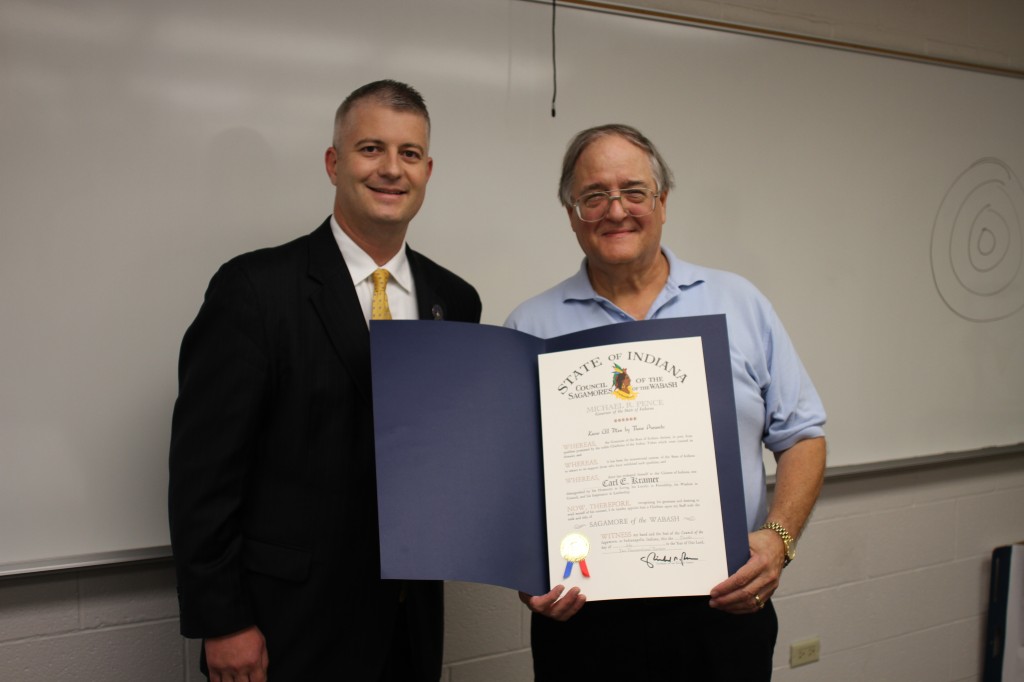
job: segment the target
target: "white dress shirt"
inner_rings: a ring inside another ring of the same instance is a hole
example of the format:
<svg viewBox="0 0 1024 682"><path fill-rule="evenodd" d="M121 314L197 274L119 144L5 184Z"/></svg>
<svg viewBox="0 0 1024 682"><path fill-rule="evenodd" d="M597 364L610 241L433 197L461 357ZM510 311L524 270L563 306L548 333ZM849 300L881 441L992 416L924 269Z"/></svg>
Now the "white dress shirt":
<svg viewBox="0 0 1024 682"><path fill-rule="evenodd" d="M418 319L417 302L414 282L406 253L406 245L404 241L397 254L385 264L380 266L345 233L332 215L330 221L331 229L351 276L367 325L370 319L373 289L372 273L380 267L387 269L390 275L386 288L389 308L393 319Z"/></svg>

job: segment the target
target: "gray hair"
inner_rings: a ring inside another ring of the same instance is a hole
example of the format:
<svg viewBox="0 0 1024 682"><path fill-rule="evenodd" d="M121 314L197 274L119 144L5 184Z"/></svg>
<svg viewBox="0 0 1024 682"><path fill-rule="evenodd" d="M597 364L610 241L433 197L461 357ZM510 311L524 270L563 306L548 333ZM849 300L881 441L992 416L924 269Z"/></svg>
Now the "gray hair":
<svg viewBox="0 0 1024 682"><path fill-rule="evenodd" d="M593 143L601 138L609 136L619 136L647 153L658 192L672 189L675 185L672 172L654 144L636 128L622 124L607 124L584 130L576 135L569 144L563 159L558 195L563 206L570 209L573 203L571 190L575 177L575 167L582 153Z"/></svg>
<svg viewBox="0 0 1024 682"><path fill-rule="evenodd" d="M427 122L427 134L429 139L430 127L430 117L423 97L416 89L404 83L388 79L368 83L358 88L348 95L338 108L335 115L334 138L334 143L337 144L340 131L350 110L358 103L364 100L371 100L376 103L397 111L413 113L421 116Z"/></svg>

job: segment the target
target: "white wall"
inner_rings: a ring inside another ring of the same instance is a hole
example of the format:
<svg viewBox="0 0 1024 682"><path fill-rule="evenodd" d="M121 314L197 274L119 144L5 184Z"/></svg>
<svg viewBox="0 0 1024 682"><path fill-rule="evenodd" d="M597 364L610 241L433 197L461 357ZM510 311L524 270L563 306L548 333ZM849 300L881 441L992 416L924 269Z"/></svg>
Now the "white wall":
<svg viewBox="0 0 1024 682"><path fill-rule="evenodd" d="M484 301L483 322L500 323L515 305L560 280L580 259L579 249L553 196L560 150L573 132L609 120L627 120L656 140L677 173L663 243L686 260L743 274L773 301L828 410L833 467L1024 443L1024 372L1016 342L1024 336L1022 251L1024 191L1017 176L1024 167L1024 80L567 7L559 15L559 116L550 117L550 7L520 0L360 0L315 4L304 14L275 3L189 0L153 5L116 0L70 5L0 0L0 100L0 206L0 318L5 326L0 378L0 575L70 563L69 558L140 550L169 544L163 490L178 345L212 271L236 252L289 240L322 220L331 199L320 159L337 88L382 75L408 80L430 94L435 168L429 195L409 242L476 284ZM392 36L404 49L378 52L366 40L378 23L399 14ZM607 47L628 44L628 60Z"/></svg>
<svg viewBox="0 0 1024 682"><path fill-rule="evenodd" d="M970 63L1019 70L1024 69L1024 4L1010 0L938 0L930 2L916 2L912 0L630 0L627 4L652 10L865 46Z"/></svg>
<svg viewBox="0 0 1024 682"><path fill-rule="evenodd" d="M979 681L990 549L1024 538L1024 456L1015 456L827 481L821 501L776 599L781 621L776 680L885 680L941 682ZM0 580L0 679L20 682L101 680L115 682L141 679L174 682L197 679L194 645L178 637L172 570L167 562ZM645 3L699 16L1024 69L1024 5L992 1L921 4L915 0L863 2L789 0L736 2L650 1ZM530 679L528 615L511 592L484 586L452 584L448 591L446 682L510 682ZM822 637L822 661L793 671L786 666L789 642L811 635Z"/></svg>

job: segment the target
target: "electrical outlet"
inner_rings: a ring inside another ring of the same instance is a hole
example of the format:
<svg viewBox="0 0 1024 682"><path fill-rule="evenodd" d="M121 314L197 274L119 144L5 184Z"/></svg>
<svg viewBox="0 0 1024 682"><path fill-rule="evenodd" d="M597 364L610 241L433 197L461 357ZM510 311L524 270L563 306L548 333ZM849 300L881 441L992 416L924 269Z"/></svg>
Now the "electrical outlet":
<svg viewBox="0 0 1024 682"><path fill-rule="evenodd" d="M792 668L818 661L820 653L820 641L818 637L812 637L791 643L790 652L790 667Z"/></svg>

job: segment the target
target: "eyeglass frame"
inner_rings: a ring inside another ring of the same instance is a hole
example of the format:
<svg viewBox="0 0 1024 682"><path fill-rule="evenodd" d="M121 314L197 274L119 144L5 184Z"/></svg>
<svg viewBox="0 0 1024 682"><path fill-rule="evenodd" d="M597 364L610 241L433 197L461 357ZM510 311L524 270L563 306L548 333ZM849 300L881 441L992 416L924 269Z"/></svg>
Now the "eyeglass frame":
<svg viewBox="0 0 1024 682"><path fill-rule="evenodd" d="M626 213L632 217L638 218L653 214L656 208L657 199L663 193L657 189L652 189L645 187L631 187L618 190L615 196L612 191L598 191L588 192L577 199L572 205L579 220L589 223L595 223L604 220L610 211L613 201L618 200ZM600 218L589 220L582 216L580 204L587 198L597 195L605 195L608 200L606 211ZM623 193L642 191L649 195L650 202L649 209L646 213L636 214L630 211L622 201Z"/></svg>

